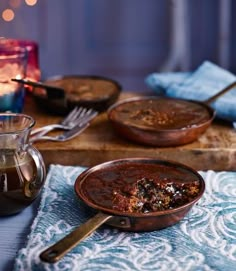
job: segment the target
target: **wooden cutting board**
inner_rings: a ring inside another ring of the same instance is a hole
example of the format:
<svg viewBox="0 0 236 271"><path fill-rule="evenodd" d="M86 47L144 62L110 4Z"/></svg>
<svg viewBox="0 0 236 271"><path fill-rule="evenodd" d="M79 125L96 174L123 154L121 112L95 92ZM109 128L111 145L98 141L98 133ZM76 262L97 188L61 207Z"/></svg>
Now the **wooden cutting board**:
<svg viewBox="0 0 236 271"><path fill-rule="evenodd" d="M227 123L214 122L202 136L193 143L182 146L164 148L144 146L128 141L119 137L113 130L107 118L106 113L102 113L93 120L91 124L82 134L71 140L66 142L51 142L47 141L35 143L35 147L41 152L47 166L51 164L91 166L114 159L133 157L150 157L160 159L174 160L190 166L198 170L208 170L210 169L218 171L227 170L236 170L236 133L231 124ZM59 122L61 117L49 115L35 105L31 97L27 95L24 112L32 116L36 121L36 127ZM143 95L136 93L124 92L119 99Z"/></svg>

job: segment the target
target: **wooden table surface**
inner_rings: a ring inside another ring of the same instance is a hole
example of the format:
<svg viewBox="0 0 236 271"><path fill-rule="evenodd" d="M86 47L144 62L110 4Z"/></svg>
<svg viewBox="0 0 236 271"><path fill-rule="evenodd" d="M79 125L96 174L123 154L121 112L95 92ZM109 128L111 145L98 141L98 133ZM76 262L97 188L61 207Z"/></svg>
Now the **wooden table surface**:
<svg viewBox="0 0 236 271"><path fill-rule="evenodd" d="M160 159L165 159L174 160L190 166L198 170L206 170L210 169L218 171L230 170L236 170L236 134L230 123L220 123L215 121L200 138L193 143L182 146L165 148L145 146L130 142L119 137L112 128L107 118L106 113L102 113L93 120L91 124L82 134L71 140L66 142L51 142L47 141L35 143L35 147L41 152L45 161L46 165L53 164L69 165L92 166L107 161L115 159L133 157L150 157ZM34 101L28 96L26 100L25 108L24 112L32 116L36 121L35 127L40 127L49 124L58 122L63 117L54 116L47 114L35 105ZM136 93L125 92L121 95L120 100L129 97L143 95Z"/></svg>

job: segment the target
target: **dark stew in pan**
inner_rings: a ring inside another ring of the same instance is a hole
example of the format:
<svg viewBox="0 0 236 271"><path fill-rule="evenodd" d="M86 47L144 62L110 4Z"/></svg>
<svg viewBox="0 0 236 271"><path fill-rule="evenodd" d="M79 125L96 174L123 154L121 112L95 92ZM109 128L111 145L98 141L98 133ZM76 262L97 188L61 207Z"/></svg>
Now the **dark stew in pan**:
<svg viewBox="0 0 236 271"><path fill-rule="evenodd" d="M114 121L121 122L125 125L139 128L143 129L162 130L184 129L193 127L193 126L201 124L207 121L212 117L208 109L200 104L188 101L164 98L160 98L156 99L146 99L129 102L121 104L113 109L110 113L110 119Z"/></svg>
<svg viewBox="0 0 236 271"><path fill-rule="evenodd" d="M171 168L167 165L157 164L138 164L134 162L129 164L120 164L107 168L93 172L86 178L82 185L84 194L90 201L99 206L123 212L134 213L144 213L162 211L179 207L190 202L199 195L200 188L200 183L197 176L188 174L187 170L183 168Z"/></svg>

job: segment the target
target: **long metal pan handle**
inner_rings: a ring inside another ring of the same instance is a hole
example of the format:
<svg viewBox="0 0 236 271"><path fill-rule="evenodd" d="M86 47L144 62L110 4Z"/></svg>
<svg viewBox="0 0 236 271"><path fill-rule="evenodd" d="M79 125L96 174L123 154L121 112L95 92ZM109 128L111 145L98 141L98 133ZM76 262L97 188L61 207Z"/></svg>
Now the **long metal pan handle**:
<svg viewBox="0 0 236 271"><path fill-rule="evenodd" d="M205 101L203 102L208 105L209 105L215 100L219 97L221 96L233 88L236 87L236 81L234 81L234 82L227 86L219 92L217 93L216 94Z"/></svg>
<svg viewBox="0 0 236 271"><path fill-rule="evenodd" d="M110 215L102 213L98 213L93 217L66 236L55 244L48 248L40 254L40 259L43 261L50 263L54 263L61 259L64 255L72 249L98 228L104 223L112 217L112 215Z"/></svg>
<svg viewBox="0 0 236 271"><path fill-rule="evenodd" d="M13 78L10 80L16 82L31 86L36 87L44 88L46 90L48 98L65 98L65 93L64 89L60 88L60 87L48 85L41 82L37 82L28 80L26 79L19 79Z"/></svg>

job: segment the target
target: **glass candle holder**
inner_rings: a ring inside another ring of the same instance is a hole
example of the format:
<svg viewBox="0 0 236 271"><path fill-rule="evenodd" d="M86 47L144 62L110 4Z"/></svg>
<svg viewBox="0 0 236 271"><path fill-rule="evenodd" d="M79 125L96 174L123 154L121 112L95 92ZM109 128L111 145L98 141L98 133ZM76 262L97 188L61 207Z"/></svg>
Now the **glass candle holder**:
<svg viewBox="0 0 236 271"><path fill-rule="evenodd" d="M7 44L1 41L0 44L0 112L11 112L18 113L22 112L24 104L25 90L23 85L12 81L13 78L20 79L25 78L26 74L26 70L28 57L28 53L25 47L13 46Z"/></svg>
<svg viewBox="0 0 236 271"><path fill-rule="evenodd" d="M30 40L22 40L9 38L5 38L0 42L4 43L3 42L7 45L13 47L25 47L28 53L27 67L26 72L26 79L30 80L31 81L40 81L41 77L41 72L39 62L39 47L37 42ZM28 86L24 87L28 90L32 90L32 87Z"/></svg>

